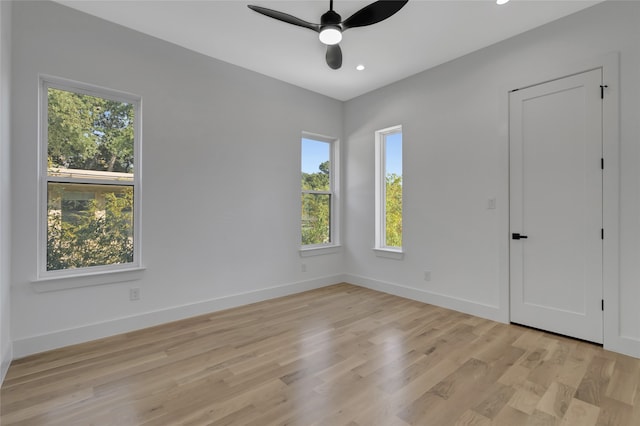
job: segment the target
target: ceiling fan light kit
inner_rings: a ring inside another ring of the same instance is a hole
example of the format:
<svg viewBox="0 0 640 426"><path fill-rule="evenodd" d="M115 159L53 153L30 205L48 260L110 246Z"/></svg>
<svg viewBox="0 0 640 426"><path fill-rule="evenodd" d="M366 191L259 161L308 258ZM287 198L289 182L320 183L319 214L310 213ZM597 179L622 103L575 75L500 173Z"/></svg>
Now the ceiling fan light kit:
<svg viewBox="0 0 640 426"><path fill-rule="evenodd" d="M328 45L334 45L339 43L342 39L342 33L340 29L332 26L333 27L327 27L322 29L319 34L319 39L323 44Z"/></svg>
<svg viewBox="0 0 640 426"><path fill-rule="evenodd" d="M319 40L327 46L326 61L329 67L333 69L339 69L342 65L342 52L339 44L342 39L342 33L350 28L366 26L380 22L390 17L399 11L409 0L381 0L370 4L356 12L344 21L341 20L341 16L333 10L333 0L330 0L330 10L321 16L321 24L314 24L288 14L259 6L248 5L249 8L268 17L315 31L319 33Z"/></svg>

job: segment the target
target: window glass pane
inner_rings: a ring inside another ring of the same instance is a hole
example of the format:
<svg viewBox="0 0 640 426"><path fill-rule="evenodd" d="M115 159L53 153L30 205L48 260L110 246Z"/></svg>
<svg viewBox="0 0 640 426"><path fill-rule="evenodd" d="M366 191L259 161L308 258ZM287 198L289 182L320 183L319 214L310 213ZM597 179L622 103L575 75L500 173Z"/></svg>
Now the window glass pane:
<svg viewBox="0 0 640 426"><path fill-rule="evenodd" d="M314 194L302 193L302 245L326 244L331 242L330 227L331 195L327 194Z"/></svg>
<svg viewBox="0 0 640 426"><path fill-rule="evenodd" d="M134 108L132 104L56 89L48 88L47 128L48 176L57 176L129 180L133 180L134 150Z"/></svg>
<svg viewBox="0 0 640 426"><path fill-rule="evenodd" d="M302 172L302 190L309 190L330 191L330 172L331 168L330 159L330 143L326 142L302 138L302 154L301 158Z"/></svg>
<svg viewBox="0 0 640 426"><path fill-rule="evenodd" d="M66 191L61 194L61 204L60 208L61 214L61 219L63 223L67 223L78 226L82 222L82 218L87 215L95 199L95 193L90 192Z"/></svg>
<svg viewBox="0 0 640 426"><path fill-rule="evenodd" d="M385 140L385 245L389 247L402 247L402 132L387 134Z"/></svg>
<svg viewBox="0 0 640 426"><path fill-rule="evenodd" d="M129 263L133 262L133 187L129 186L58 183L49 182L47 186L48 203L47 216L47 270L71 269L94 266Z"/></svg>

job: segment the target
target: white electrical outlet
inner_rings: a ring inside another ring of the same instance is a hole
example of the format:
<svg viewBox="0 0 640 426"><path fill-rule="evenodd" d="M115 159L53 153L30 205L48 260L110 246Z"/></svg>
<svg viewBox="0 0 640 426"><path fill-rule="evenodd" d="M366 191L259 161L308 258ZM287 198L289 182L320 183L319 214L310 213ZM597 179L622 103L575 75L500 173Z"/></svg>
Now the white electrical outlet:
<svg viewBox="0 0 640 426"><path fill-rule="evenodd" d="M307 272L307 266L304 262L302 265L301 263L301 272Z"/></svg>
<svg viewBox="0 0 640 426"><path fill-rule="evenodd" d="M424 280L427 281L431 281L431 271L425 271L424 274Z"/></svg>
<svg viewBox="0 0 640 426"><path fill-rule="evenodd" d="M496 198L489 198L487 202L487 209L496 209Z"/></svg>
<svg viewBox="0 0 640 426"><path fill-rule="evenodd" d="M138 288L130 288L130 301L136 301L140 299L140 289Z"/></svg>

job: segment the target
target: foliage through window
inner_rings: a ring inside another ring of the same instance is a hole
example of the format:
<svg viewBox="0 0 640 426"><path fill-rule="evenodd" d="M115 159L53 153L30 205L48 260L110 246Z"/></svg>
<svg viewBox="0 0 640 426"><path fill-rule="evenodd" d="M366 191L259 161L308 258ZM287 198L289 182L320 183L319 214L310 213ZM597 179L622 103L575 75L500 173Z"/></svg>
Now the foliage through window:
<svg viewBox="0 0 640 426"><path fill-rule="evenodd" d="M43 192L46 196L43 229L44 262L41 271L79 270L83 268L120 269L140 264L136 248L138 236L135 213L135 196L138 179L136 174L139 98L75 83L42 80L43 115L41 132L46 162L42 164Z"/></svg>
<svg viewBox="0 0 640 426"><path fill-rule="evenodd" d="M402 249L402 205L403 185L402 162L402 128L398 126L376 132L376 248Z"/></svg>
<svg viewBox="0 0 640 426"><path fill-rule="evenodd" d="M321 140L303 137L301 141L302 190L301 205L301 229L302 239L301 244L305 246L326 245L334 243L332 232L333 225L332 220L333 214L334 192L333 188L334 182L334 167L332 163L334 142L325 139Z"/></svg>

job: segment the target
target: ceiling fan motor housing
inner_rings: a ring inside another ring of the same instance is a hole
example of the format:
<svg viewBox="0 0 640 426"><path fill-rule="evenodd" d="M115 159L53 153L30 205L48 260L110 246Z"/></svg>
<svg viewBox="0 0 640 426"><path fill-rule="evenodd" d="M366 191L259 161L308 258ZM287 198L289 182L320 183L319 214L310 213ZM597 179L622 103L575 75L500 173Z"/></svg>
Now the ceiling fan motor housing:
<svg viewBox="0 0 640 426"><path fill-rule="evenodd" d="M327 26L335 26L341 29L339 24L341 23L341 16L333 10L329 10L321 16L321 28Z"/></svg>

